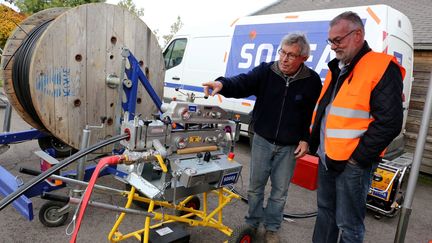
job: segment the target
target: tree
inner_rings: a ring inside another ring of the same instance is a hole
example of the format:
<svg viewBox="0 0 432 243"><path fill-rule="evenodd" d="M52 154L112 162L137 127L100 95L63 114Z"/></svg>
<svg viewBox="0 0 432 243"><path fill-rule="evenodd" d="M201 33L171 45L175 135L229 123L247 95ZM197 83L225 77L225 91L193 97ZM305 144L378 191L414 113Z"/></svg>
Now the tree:
<svg viewBox="0 0 432 243"><path fill-rule="evenodd" d="M19 11L30 15L32 14L48 8L59 7L73 7L84 4L88 3L101 2L105 2L105 0L7 0L12 4L14 4L21 10Z"/></svg>
<svg viewBox="0 0 432 243"><path fill-rule="evenodd" d="M3 49L6 42L8 38L11 33L17 26L26 16L22 14L16 12L12 9L2 4L0 4L0 17L1 15L0 22L0 48Z"/></svg>
<svg viewBox="0 0 432 243"><path fill-rule="evenodd" d="M144 10L145 9L141 8L138 9L135 4L132 0L121 0L118 4L118 6L122 7L126 9L138 17L140 17L144 16Z"/></svg>
<svg viewBox="0 0 432 243"><path fill-rule="evenodd" d="M163 35L162 38L163 38L165 42L164 44L166 45L173 37L181 28L182 26L183 28L183 23L180 17L181 16L178 16L176 22L172 24L170 28L171 28L170 34L166 35Z"/></svg>

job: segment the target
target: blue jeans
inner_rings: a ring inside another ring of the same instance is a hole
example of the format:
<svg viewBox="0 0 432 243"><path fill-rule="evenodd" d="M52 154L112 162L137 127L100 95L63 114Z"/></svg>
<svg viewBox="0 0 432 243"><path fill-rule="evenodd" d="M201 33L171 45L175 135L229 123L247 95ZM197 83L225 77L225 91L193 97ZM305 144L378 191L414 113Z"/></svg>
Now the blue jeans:
<svg viewBox="0 0 432 243"><path fill-rule="evenodd" d="M289 185L296 162L294 152L297 146L280 146L270 143L265 139L257 134L255 134L253 139L250 169L250 176L248 193L249 209L246 218L246 223L257 229L262 222L267 231L277 231L280 227L283 217L283 212L288 192ZM264 190L269 177L271 182L271 192L267 202L266 208L263 208L264 196Z"/></svg>
<svg viewBox="0 0 432 243"><path fill-rule="evenodd" d="M320 160L319 167L319 171L317 197L318 210L313 237L313 243L330 243L337 242L340 230L341 231L340 240L341 243L350 243L363 242L364 234L365 230L364 221L366 210L366 199L371 183L372 174L378 166L377 162L367 168L362 168L357 165L347 163L343 172L337 172L331 169L327 170Z"/></svg>

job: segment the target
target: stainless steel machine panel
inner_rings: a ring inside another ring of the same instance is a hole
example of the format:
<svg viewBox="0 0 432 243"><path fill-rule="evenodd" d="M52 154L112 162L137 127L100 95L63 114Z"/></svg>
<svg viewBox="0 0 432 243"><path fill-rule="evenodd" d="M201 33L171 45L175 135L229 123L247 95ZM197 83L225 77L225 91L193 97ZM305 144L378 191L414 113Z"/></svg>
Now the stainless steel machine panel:
<svg viewBox="0 0 432 243"><path fill-rule="evenodd" d="M180 175L178 180L184 187L190 187L202 184L213 184L218 187L231 184L236 183L241 171L242 165L234 161L229 161L226 155L220 153L210 154L210 159L205 162L205 158L191 157L191 156L175 159L173 164L171 164L173 171L177 171Z"/></svg>

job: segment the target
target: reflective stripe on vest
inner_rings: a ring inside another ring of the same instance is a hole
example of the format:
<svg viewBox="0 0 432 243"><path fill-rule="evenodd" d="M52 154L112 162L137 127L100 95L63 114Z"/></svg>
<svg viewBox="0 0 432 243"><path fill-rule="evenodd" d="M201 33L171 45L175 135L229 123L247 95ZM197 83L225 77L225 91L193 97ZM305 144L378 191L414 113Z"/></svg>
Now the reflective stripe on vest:
<svg viewBox="0 0 432 243"><path fill-rule="evenodd" d="M332 106L330 110L329 114L342 117L350 118L369 119L370 117L370 113L366 111L353 109L347 108L338 107Z"/></svg>
<svg viewBox="0 0 432 243"><path fill-rule="evenodd" d="M329 138L334 138L351 139L358 138L362 136L366 131L366 129L359 130L347 129L326 129L326 137Z"/></svg>

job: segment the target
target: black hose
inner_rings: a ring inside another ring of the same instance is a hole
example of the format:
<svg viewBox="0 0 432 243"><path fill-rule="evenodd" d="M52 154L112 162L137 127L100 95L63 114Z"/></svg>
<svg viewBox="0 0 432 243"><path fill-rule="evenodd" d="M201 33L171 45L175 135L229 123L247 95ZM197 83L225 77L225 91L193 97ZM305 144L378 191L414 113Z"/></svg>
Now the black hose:
<svg viewBox="0 0 432 243"><path fill-rule="evenodd" d="M14 90L16 96L19 102L26 112L40 127L45 128L36 111L33 105L31 97L29 79L29 72L31 65L32 58L35 46L38 40L45 30L49 25L53 19L49 19L51 20L46 21L40 25L32 29L33 30L29 33L16 52L13 66L12 71L12 78Z"/></svg>
<svg viewBox="0 0 432 243"><path fill-rule="evenodd" d="M308 213L295 214L289 213L284 213L283 216L284 219L303 218L308 218L315 217L317 216L317 212L310 212ZM235 193L240 196L241 200L245 202L246 203L248 203L248 199L246 198L236 190L233 188L230 189Z"/></svg>
<svg viewBox="0 0 432 243"><path fill-rule="evenodd" d="M79 151L71 156L63 160L54 166L47 170L43 172L38 176L33 178L29 181L20 187L17 190L10 194L0 201L0 211L2 210L32 187L44 180L56 172L88 154L89 154L99 149L115 142L120 141L129 137L129 134L121 134L102 141L87 148Z"/></svg>

